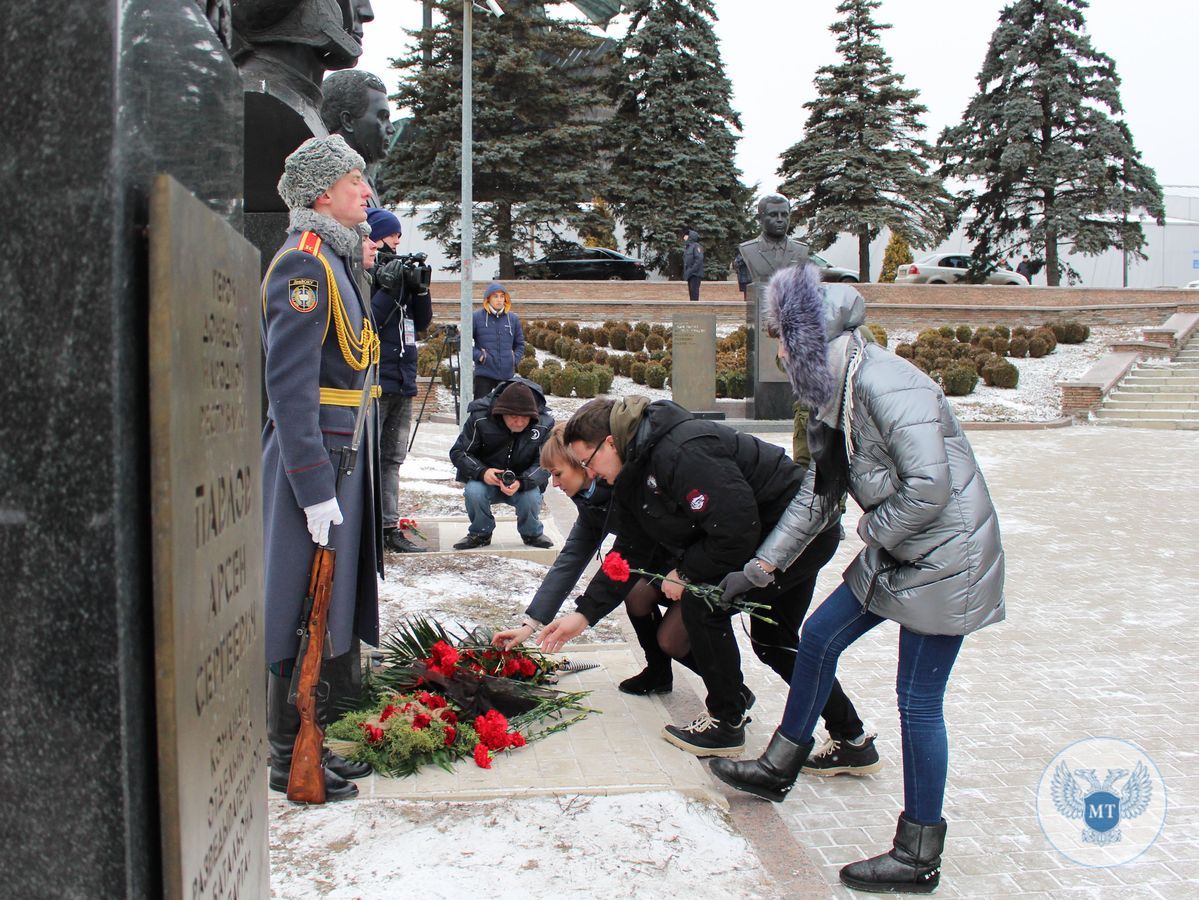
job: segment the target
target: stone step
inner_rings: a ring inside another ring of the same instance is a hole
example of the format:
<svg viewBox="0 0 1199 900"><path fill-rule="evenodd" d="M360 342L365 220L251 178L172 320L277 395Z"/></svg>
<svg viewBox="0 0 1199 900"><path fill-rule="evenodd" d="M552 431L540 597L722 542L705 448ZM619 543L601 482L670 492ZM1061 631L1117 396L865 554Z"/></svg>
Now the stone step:
<svg viewBox="0 0 1199 900"><path fill-rule="evenodd" d="M1126 378L1119 386L1119 390L1135 393L1164 394L1182 394L1187 395L1199 393L1199 387L1182 384L1177 385L1165 384L1150 384L1131 382Z"/></svg>
<svg viewBox="0 0 1199 900"><path fill-rule="evenodd" d="M1143 428L1169 430L1199 430L1199 420L1158 420L1108 417L1101 417L1094 420L1095 424L1107 426L1115 426L1135 428Z"/></svg>
<svg viewBox="0 0 1199 900"><path fill-rule="evenodd" d="M1155 385L1193 385L1199 387L1199 374L1159 375L1147 375L1134 373L1128 376L1125 383Z"/></svg>
<svg viewBox="0 0 1199 900"><path fill-rule="evenodd" d="M1112 409L1105 405L1096 411L1096 416L1103 418L1112 417L1151 420L1171 420L1188 421L1193 420L1199 423L1199 410L1194 411L1174 408L1146 409L1130 409L1126 408Z"/></svg>
<svg viewBox="0 0 1199 900"><path fill-rule="evenodd" d="M1177 394L1166 397L1151 395L1141 395L1134 398L1112 394L1103 404L1103 408L1117 410L1121 409L1130 410L1142 409L1151 410L1164 409L1168 410L1199 411L1199 399L1186 401L1176 400Z"/></svg>

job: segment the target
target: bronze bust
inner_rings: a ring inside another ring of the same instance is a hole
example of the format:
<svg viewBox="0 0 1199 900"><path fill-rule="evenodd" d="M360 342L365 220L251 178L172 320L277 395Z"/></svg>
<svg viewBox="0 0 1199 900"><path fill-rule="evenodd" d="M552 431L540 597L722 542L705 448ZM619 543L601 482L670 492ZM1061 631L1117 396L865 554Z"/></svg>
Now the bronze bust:
<svg viewBox="0 0 1199 900"><path fill-rule="evenodd" d="M790 201L782 195L776 193L763 196L758 203L758 219L761 231L757 238L741 243L739 251L755 283L764 284L778 270L800 264L807 260L809 253L807 245L788 238L787 234L790 224Z"/></svg>
<svg viewBox="0 0 1199 900"><path fill-rule="evenodd" d="M378 77L368 72L357 70L344 70L329 74L323 81L320 114L323 124L330 134L340 134L349 146L361 155L367 164L367 177L375 194L370 205L378 206L378 197L373 176L388 150L395 129L391 121L385 85Z"/></svg>

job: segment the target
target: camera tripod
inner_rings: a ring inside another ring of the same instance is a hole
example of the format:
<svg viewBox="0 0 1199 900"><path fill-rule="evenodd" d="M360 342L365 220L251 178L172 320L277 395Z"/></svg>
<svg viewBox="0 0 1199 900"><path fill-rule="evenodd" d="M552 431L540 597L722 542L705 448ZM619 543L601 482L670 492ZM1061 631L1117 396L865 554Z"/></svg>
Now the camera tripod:
<svg viewBox="0 0 1199 900"><path fill-rule="evenodd" d="M423 396L416 420L412 429L408 446L408 452L412 448L435 381L439 377L441 362L448 361L450 374L450 387L453 393L456 423L460 418L460 368L458 356L461 345L461 337L458 328L453 325L439 326L439 332L444 338Z"/></svg>

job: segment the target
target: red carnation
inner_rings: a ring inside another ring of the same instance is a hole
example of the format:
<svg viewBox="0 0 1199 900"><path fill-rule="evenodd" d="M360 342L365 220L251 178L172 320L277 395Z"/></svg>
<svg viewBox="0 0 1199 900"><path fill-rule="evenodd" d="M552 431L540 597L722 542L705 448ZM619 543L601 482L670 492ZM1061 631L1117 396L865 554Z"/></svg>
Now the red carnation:
<svg viewBox="0 0 1199 900"><path fill-rule="evenodd" d="M518 732L512 732L509 736L509 746L516 748L522 747L526 745L526 739Z"/></svg>
<svg viewBox="0 0 1199 900"><path fill-rule="evenodd" d="M450 725L457 724L459 720L458 716L451 710L447 708L441 710L439 717L442 721Z"/></svg>
<svg viewBox="0 0 1199 900"><path fill-rule="evenodd" d="M526 657L519 660L520 674L526 677L531 677L535 675L537 671L537 666L532 660Z"/></svg>
<svg viewBox="0 0 1199 900"><path fill-rule="evenodd" d="M371 725L363 722L360 726L366 735L367 742L371 744L378 743L383 740L384 733L382 729L376 726Z"/></svg>
<svg viewBox="0 0 1199 900"><path fill-rule="evenodd" d="M607 554L602 564L602 569L605 574L614 581L621 582L627 582L630 576L630 568L627 562L621 557L619 553L612 551Z"/></svg>
<svg viewBox="0 0 1199 900"><path fill-rule="evenodd" d="M392 704L388 704L383 710L380 715L380 723L387 721L392 716L400 711Z"/></svg>
<svg viewBox="0 0 1199 900"><path fill-rule="evenodd" d="M444 708L447 706L447 702L445 698L439 695L430 695L429 700L424 704L431 710L435 710Z"/></svg>
<svg viewBox="0 0 1199 900"><path fill-rule="evenodd" d="M425 706L429 707L433 696L427 692L421 692L416 695L418 701Z"/></svg>
<svg viewBox="0 0 1199 900"><path fill-rule="evenodd" d="M451 726L445 729L444 736L444 746L451 746L457 738L457 730Z"/></svg>
<svg viewBox="0 0 1199 900"><path fill-rule="evenodd" d="M500 673L502 677L510 677L521 672L520 660L510 659L504 665Z"/></svg>
<svg viewBox="0 0 1199 900"><path fill-rule="evenodd" d="M481 743L475 745L473 753L475 762L478 767L486 769L491 769L491 756L487 746Z"/></svg>
<svg viewBox="0 0 1199 900"><path fill-rule="evenodd" d="M414 730L423 730L428 727L432 720L430 716L424 713L415 715L412 722L412 726Z"/></svg>
<svg viewBox="0 0 1199 900"><path fill-rule="evenodd" d="M432 658L435 662L435 667L440 669L445 675L452 675L453 670L461 658L459 652L450 646L443 640L439 640L431 648Z"/></svg>

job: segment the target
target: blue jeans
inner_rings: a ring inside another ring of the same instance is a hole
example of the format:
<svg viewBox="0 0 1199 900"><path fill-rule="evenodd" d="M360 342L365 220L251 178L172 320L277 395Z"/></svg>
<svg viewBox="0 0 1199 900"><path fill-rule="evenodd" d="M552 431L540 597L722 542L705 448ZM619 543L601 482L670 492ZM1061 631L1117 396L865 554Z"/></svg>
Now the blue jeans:
<svg viewBox="0 0 1199 900"><path fill-rule="evenodd" d="M470 520L469 535L490 535L495 529L495 520L490 507L496 503L506 503L516 508L518 530L522 538L534 538L540 536L544 530L539 518L543 492L536 487L518 492L509 498L499 488L477 480L471 480L465 484L465 507Z"/></svg>
<svg viewBox="0 0 1199 900"><path fill-rule="evenodd" d="M963 642L962 636L920 634L901 626L896 684L903 750L904 790L904 816L918 823L929 825L940 823L948 764L948 743L943 714L943 700L950 672ZM780 731L791 740L802 744L811 739L817 721L831 691L840 652L885 619L866 611L847 585L842 583L804 623Z"/></svg>

